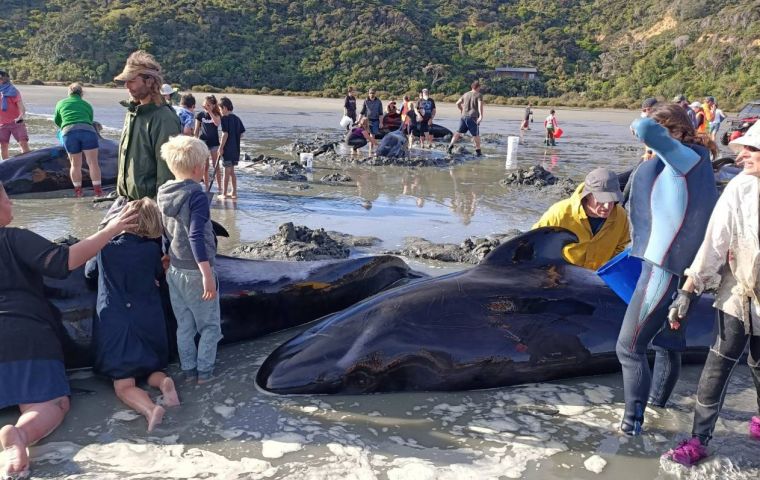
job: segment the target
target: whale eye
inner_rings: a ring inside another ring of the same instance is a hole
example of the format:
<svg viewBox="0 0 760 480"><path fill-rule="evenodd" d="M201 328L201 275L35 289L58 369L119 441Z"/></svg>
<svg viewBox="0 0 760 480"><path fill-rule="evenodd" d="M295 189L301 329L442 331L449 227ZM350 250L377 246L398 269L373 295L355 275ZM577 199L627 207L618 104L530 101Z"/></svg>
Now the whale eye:
<svg viewBox="0 0 760 480"><path fill-rule="evenodd" d="M344 390L348 393L364 393L372 390L372 388L378 381L376 374L366 368L358 367L347 374L344 380Z"/></svg>

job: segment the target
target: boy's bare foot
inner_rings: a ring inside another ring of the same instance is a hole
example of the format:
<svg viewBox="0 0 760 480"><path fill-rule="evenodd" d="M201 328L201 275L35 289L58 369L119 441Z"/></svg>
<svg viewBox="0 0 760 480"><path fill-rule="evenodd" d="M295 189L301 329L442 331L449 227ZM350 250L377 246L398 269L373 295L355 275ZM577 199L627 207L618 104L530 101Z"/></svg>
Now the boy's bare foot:
<svg viewBox="0 0 760 480"><path fill-rule="evenodd" d="M29 474L29 463L28 452L22 431L16 427L11 425L5 425L0 431L0 442L4 450L5 464L0 472L4 480L6 478L17 479L27 478Z"/></svg>
<svg viewBox="0 0 760 480"><path fill-rule="evenodd" d="M237 195L236 192L232 192L229 197L232 199L237 199Z"/></svg>
<svg viewBox="0 0 760 480"><path fill-rule="evenodd" d="M167 407L172 407L180 405L180 403L176 389L173 380L169 377L165 377L162 381L159 388L163 395L164 403Z"/></svg>
<svg viewBox="0 0 760 480"><path fill-rule="evenodd" d="M228 195L221 193L219 194L218 194L217 198L222 199L226 199Z"/></svg>
<svg viewBox="0 0 760 480"><path fill-rule="evenodd" d="M152 432L154 428L162 422L163 417L165 413L165 409L163 407L156 405L150 413L148 417L148 432Z"/></svg>

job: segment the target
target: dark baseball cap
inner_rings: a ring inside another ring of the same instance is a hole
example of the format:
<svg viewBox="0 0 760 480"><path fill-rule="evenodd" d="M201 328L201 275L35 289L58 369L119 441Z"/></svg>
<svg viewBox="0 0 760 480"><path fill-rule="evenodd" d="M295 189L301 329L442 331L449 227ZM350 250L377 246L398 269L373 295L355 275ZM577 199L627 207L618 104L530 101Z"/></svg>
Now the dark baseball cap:
<svg viewBox="0 0 760 480"><path fill-rule="evenodd" d="M674 97L673 102L678 103L686 101L688 101L685 95L681 94Z"/></svg>
<svg viewBox="0 0 760 480"><path fill-rule="evenodd" d="M8 72L4 70L0 70L0 77L9 77Z"/></svg>
<svg viewBox="0 0 760 480"><path fill-rule="evenodd" d="M598 168L589 172L584 181L584 196L592 193L596 201L601 203L614 202L622 202L623 198L618 177L613 171L605 168Z"/></svg>
<svg viewBox="0 0 760 480"><path fill-rule="evenodd" d="M655 106L658 102L657 98L652 97L648 97L650 98L647 98L642 102L641 107L642 109L647 108L651 108Z"/></svg>

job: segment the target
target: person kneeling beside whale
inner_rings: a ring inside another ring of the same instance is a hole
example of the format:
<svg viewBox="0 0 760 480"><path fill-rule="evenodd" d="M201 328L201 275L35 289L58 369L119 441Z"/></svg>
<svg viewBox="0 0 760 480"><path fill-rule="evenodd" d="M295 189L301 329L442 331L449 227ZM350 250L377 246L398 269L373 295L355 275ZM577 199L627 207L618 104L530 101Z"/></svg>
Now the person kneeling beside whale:
<svg viewBox="0 0 760 480"><path fill-rule="evenodd" d="M15 423L0 427L0 443L3 449L4 463L0 468L0 479L28 478L30 462L28 448L52 432L60 425L69 409L70 389L65 371L63 351L56 325L60 326L59 313L45 297L43 276L63 279L98 252L116 235L135 226L136 218L132 209L126 208L100 231L70 247L53 243L29 230L7 226L13 221L12 204L0 181L0 317L0 409L16 405L22 414Z"/></svg>
<svg viewBox="0 0 760 480"><path fill-rule="evenodd" d="M630 241L629 223L626 212L620 204L623 197L619 184L618 176L613 172L604 168L597 168L589 173L570 198L557 202L545 212L533 228L552 226L568 229L578 237L578 243L569 244L564 249L564 255L568 262L581 267L597 270L613 257L624 250Z"/></svg>
<svg viewBox="0 0 760 480"><path fill-rule="evenodd" d="M159 281L164 277L161 240L163 232L161 213L154 201L147 197L127 204L138 214L137 225L112 239L95 258L87 262L85 277L98 279L97 314L93 328L95 344L94 371L111 379L118 399L147 418L149 433L162 421L165 411L163 407L154 403L146 391L136 386L136 379L146 379L149 386L159 389L163 395L164 406L171 407L180 405L173 380L164 373L169 361L169 343Z"/></svg>

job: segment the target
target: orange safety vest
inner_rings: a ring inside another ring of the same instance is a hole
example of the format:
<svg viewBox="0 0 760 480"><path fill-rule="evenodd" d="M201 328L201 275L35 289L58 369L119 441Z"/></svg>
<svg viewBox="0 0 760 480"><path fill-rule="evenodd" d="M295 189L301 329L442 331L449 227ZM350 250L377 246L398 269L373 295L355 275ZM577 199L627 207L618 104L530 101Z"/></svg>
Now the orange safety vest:
<svg viewBox="0 0 760 480"><path fill-rule="evenodd" d="M700 133L705 133L707 130L707 115L704 108L701 108L699 112L698 110L695 115L699 116L701 110L702 116L702 120L697 127L697 132Z"/></svg>

